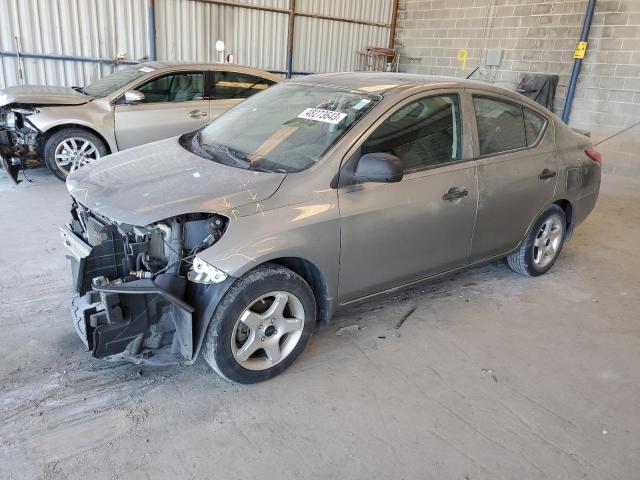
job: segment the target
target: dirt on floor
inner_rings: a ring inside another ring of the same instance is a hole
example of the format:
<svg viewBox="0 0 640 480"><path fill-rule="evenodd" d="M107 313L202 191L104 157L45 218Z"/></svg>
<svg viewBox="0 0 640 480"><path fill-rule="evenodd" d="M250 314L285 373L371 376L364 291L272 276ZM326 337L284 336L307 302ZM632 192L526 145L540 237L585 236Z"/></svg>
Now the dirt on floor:
<svg viewBox="0 0 640 480"><path fill-rule="evenodd" d="M236 386L221 381L201 360L193 367L150 368L92 360L74 332L69 312L70 274L56 226L67 221L69 200L64 184L41 170L31 170L33 182L14 187L0 176L0 479L317 479L321 478L370 479L635 479L640 471L640 261L640 184L605 176L598 207L567 244L552 271L540 278L525 278L512 273L503 262L495 262L431 284L422 285L340 313L328 329L315 333L306 351L288 371L272 381L252 386Z"/></svg>

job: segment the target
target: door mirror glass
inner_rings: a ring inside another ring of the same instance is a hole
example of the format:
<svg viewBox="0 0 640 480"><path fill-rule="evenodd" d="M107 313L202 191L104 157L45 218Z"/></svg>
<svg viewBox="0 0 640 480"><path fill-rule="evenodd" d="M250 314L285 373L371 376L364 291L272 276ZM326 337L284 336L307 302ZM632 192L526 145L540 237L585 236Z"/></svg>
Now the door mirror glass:
<svg viewBox="0 0 640 480"><path fill-rule="evenodd" d="M130 90L125 92L124 97L124 103L129 104L135 104L139 103L144 102L145 98L145 95L141 92L137 90Z"/></svg>
<svg viewBox="0 0 640 480"><path fill-rule="evenodd" d="M356 168L354 175L355 180L362 182L369 182L392 183L401 181L403 177L403 166L401 161L398 157L385 153L369 153L361 157Z"/></svg>

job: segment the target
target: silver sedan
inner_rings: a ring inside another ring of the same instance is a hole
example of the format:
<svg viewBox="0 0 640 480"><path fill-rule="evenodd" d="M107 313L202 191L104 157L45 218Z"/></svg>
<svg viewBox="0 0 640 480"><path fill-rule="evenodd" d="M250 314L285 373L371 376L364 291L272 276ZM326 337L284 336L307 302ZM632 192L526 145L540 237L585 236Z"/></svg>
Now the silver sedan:
<svg viewBox="0 0 640 480"><path fill-rule="evenodd" d="M265 380L285 370L303 350L316 324L327 325L336 309L424 280L431 279L498 258L506 258L511 268L522 275L540 276L553 267L565 242L594 207L600 187L601 158L587 137L572 130L550 111L514 92L475 81L404 74L354 73L317 75L282 83L239 104L199 131L119 153L74 172L66 182L74 201L72 223L62 228L63 241L71 251L76 292L72 300L75 329L94 356L157 364L194 362L201 351L212 368L231 381L247 383Z"/></svg>
<svg viewBox="0 0 640 480"><path fill-rule="evenodd" d="M190 64L153 62L140 64L120 70L84 88L37 86L16 86L0 91L0 149L4 166L16 181L19 168L28 156L35 155L41 156L50 170L63 181L73 169L96 160L105 155L149 142L196 130L239 102L283 79L263 70L228 64Z"/></svg>

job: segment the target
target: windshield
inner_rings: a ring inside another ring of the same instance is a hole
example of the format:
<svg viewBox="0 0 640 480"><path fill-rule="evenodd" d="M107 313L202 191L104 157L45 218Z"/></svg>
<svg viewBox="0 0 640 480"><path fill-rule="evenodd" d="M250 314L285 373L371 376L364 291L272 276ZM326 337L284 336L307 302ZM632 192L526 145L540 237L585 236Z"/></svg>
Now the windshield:
<svg viewBox="0 0 640 480"><path fill-rule="evenodd" d="M285 173L298 172L306 169L318 162L327 150L331 147L379 100L379 96L311 85L283 84L273 87L244 101L201 130L190 143L193 152L218 162L242 168Z"/></svg>
<svg viewBox="0 0 640 480"><path fill-rule="evenodd" d="M94 97L104 97L109 95L133 81L155 70L154 68L142 64L123 69L104 77L83 89L82 92L87 95Z"/></svg>

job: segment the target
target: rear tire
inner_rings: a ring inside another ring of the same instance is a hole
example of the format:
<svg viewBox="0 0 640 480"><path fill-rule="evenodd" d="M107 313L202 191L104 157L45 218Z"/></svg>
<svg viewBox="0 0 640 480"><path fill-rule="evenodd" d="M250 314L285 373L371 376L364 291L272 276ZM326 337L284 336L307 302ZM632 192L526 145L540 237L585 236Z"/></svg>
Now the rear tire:
<svg viewBox="0 0 640 480"><path fill-rule="evenodd" d="M533 225L520 247L513 253L507 257L508 266L515 272L527 276L538 276L547 272L553 265L557 259L564 243L566 232L566 216L562 208L554 204L542 213Z"/></svg>
<svg viewBox="0 0 640 480"><path fill-rule="evenodd" d="M208 364L222 377L232 382L247 384L263 381L278 375L291 365L304 349L314 329L316 317L316 303L311 288L299 275L284 267L274 264L264 264L252 270L235 282L219 303L209 325L203 347L203 355Z"/></svg>
<svg viewBox="0 0 640 480"><path fill-rule="evenodd" d="M70 127L61 129L48 137L44 145L43 151L43 155L45 163L51 172L60 180L65 181L70 172L76 168L97 160L109 153L105 144L98 136L87 130L75 127Z"/></svg>

